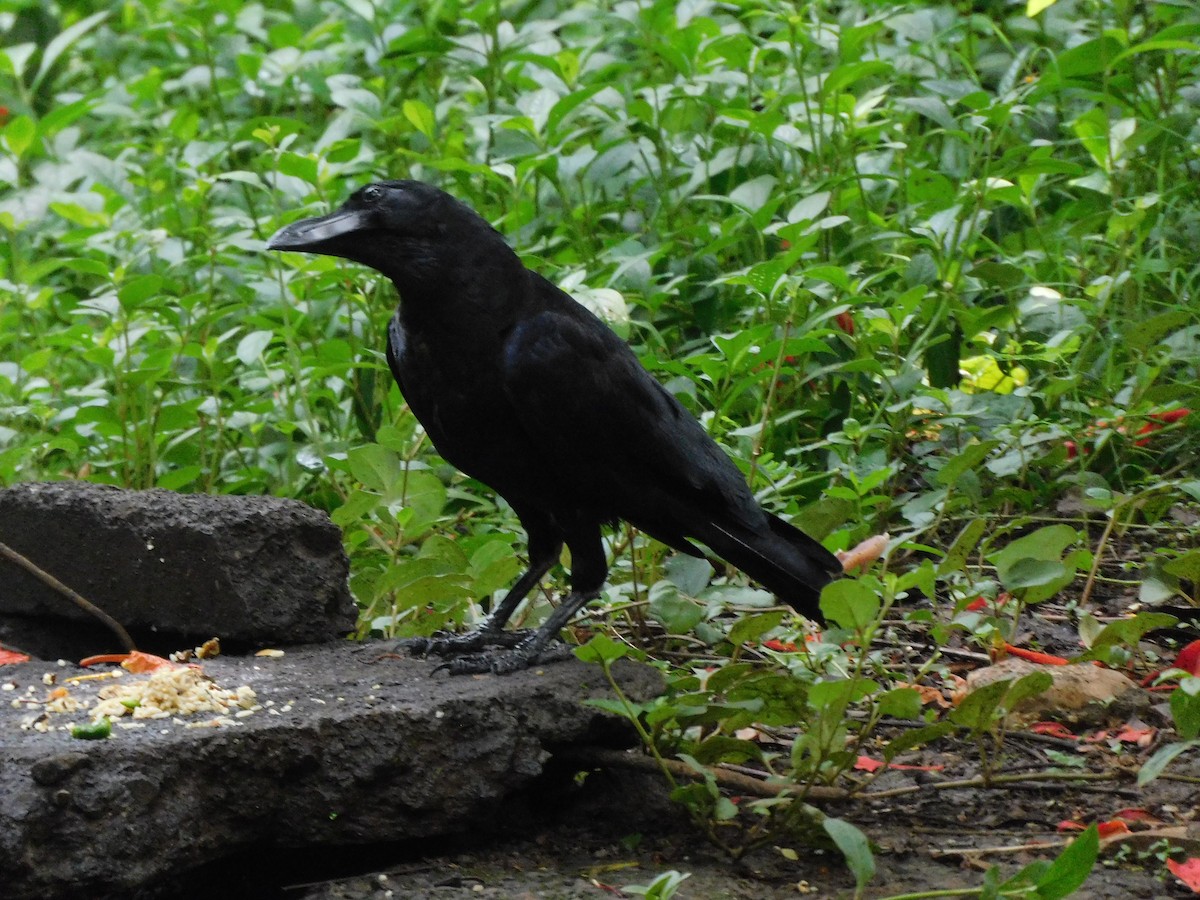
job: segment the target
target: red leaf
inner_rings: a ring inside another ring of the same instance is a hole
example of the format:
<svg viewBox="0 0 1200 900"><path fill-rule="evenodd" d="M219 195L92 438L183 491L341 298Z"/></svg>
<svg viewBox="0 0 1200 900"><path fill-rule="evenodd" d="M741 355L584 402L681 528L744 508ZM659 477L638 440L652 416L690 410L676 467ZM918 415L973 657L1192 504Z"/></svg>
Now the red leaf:
<svg viewBox="0 0 1200 900"><path fill-rule="evenodd" d="M164 658L139 651L132 651L126 654L108 654L93 656L80 661L79 665L85 668L100 663L115 663L136 674L150 672L166 668L175 668L181 665Z"/></svg>
<svg viewBox="0 0 1200 900"><path fill-rule="evenodd" d="M841 330L849 335L855 335L855 325L854 320L849 311L843 311L835 316L835 322Z"/></svg>
<svg viewBox="0 0 1200 900"><path fill-rule="evenodd" d="M762 642L762 646L778 652L797 652L799 649L795 643L781 641L777 639L770 639Z"/></svg>
<svg viewBox="0 0 1200 900"><path fill-rule="evenodd" d="M26 654L0 648L0 665L18 664L29 661L30 657Z"/></svg>
<svg viewBox="0 0 1200 900"><path fill-rule="evenodd" d="M1155 420L1164 424L1171 424L1179 421L1190 414L1190 409L1186 408L1179 408L1151 414L1150 418Z"/></svg>
<svg viewBox="0 0 1200 900"><path fill-rule="evenodd" d="M1072 820L1063 820L1058 823L1056 830L1061 833L1068 831L1083 831L1086 827L1080 822Z"/></svg>
<svg viewBox="0 0 1200 900"><path fill-rule="evenodd" d="M1127 834L1131 833L1126 823L1120 820L1111 820L1097 823L1097 827L1098 833L1101 838L1108 837L1118 834Z"/></svg>
<svg viewBox="0 0 1200 900"><path fill-rule="evenodd" d="M1168 859L1166 863L1168 870L1195 893L1200 893L1200 858L1189 858L1181 863Z"/></svg>
<svg viewBox="0 0 1200 900"><path fill-rule="evenodd" d="M1162 823L1161 819L1143 808L1124 808L1112 814L1113 820L1122 820L1128 822L1139 822Z"/></svg>
<svg viewBox="0 0 1200 900"><path fill-rule="evenodd" d="M1078 737L1061 723L1049 721L1035 723L1029 728L1032 733L1052 736L1068 740L1074 740Z"/></svg>
<svg viewBox="0 0 1200 900"><path fill-rule="evenodd" d="M1195 640L1183 648L1179 653L1174 665L1178 668L1188 672L1193 675L1200 675L1200 640Z"/></svg>
<svg viewBox="0 0 1200 900"><path fill-rule="evenodd" d="M886 766L885 762L873 759L865 755L859 755L853 769L870 772L874 772Z"/></svg>
<svg viewBox="0 0 1200 900"><path fill-rule="evenodd" d="M1156 729L1151 727L1137 728L1127 724L1115 735L1115 739L1120 742L1133 743L1143 747L1148 746L1151 742L1156 733Z"/></svg>
<svg viewBox="0 0 1200 900"><path fill-rule="evenodd" d="M1070 665L1069 660L1055 655L1019 648L1007 643L1004 646L1006 652L1010 655L1033 662L1048 665Z"/></svg>

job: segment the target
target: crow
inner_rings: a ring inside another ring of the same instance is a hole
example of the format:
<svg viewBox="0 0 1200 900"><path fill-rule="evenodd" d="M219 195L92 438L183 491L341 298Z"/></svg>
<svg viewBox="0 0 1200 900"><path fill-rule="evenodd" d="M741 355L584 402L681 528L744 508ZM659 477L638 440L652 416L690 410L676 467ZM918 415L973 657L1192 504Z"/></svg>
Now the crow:
<svg viewBox="0 0 1200 900"><path fill-rule="evenodd" d="M388 328L386 359L404 398L443 459L496 491L516 512L527 534L529 568L482 623L465 634L410 641L411 650L445 656L450 673L509 673L557 656L555 637L579 609L598 596L609 570L600 529L623 519L677 551L705 558L695 539L802 613L819 620L818 593L843 567L819 542L759 506L738 469L697 421L641 364L628 345L590 311L522 262L500 234L468 206L438 188L413 180L392 180L362 186L334 213L289 224L270 238L267 248L341 257L371 267L391 279L400 301ZM558 561L564 543L570 552L570 592L536 632L502 630L518 605Z"/></svg>

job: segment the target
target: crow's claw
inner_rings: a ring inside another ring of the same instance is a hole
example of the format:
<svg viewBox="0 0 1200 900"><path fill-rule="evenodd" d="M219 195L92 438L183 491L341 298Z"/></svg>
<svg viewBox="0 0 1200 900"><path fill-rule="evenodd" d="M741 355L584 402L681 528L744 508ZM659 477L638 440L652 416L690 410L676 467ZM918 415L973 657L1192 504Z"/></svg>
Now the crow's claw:
<svg viewBox="0 0 1200 900"><path fill-rule="evenodd" d="M532 636L533 632L528 630L505 631L497 629L481 629L458 634L441 632L430 637L414 637L398 641L395 646L395 651L405 651L413 656L421 658L431 655L442 657L454 657L486 650L490 648L514 648Z"/></svg>
<svg viewBox="0 0 1200 900"><path fill-rule="evenodd" d="M445 671L452 675L477 674L509 674L535 665L564 660L572 655L571 649L567 644L557 641L539 650L531 645L521 645L509 650L495 649L485 652L460 655L446 661L435 668L434 672Z"/></svg>

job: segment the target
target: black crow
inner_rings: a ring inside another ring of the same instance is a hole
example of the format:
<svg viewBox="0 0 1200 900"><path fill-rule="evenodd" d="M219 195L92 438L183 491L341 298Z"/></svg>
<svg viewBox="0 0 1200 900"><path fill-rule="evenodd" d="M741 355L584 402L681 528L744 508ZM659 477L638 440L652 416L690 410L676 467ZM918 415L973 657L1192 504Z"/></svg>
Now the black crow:
<svg viewBox="0 0 1200 900"><path fill-rule="evenodd" d="M404 398L445 460L494 489L514 508L528 535L529 568L482 624L466 634L413 641L415 649L452 657L446 666L452 673L511 672L553 655L548 649L561 628L601 590L608 568L600 527L623 519L677 551L702 558L694 538L807 616L818 617L818 593L843 567L822 545L758 505L737 468L687 410L645 370L629 347L596 316L540 275L526 268L501 235L472 209L437 188L410 179L373 183L357 191L335 213L290 224L271 237L268 248L342 257L372 267L392 280L401 299L388 328L387 359ZM517 636L502 629L514 610L558 560L564 542L571 552L571 591L538 630Z"/></svg>

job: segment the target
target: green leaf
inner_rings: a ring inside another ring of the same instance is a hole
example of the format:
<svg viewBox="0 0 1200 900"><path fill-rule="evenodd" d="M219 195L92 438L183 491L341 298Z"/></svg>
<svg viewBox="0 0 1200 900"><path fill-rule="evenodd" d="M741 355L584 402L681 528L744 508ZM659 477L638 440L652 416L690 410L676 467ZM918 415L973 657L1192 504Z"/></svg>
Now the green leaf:
<svg viewBox="0 0 1200 900"><path fill-rule="evenodd" d="M687 634L705 618L705 610L703 606L683 596L670 585L666 590L653 590L648 610L651 617L662 625L669 633L678 635Z"/></svg>
<svg viewBox="0 0 1200 900"><path fill-rule="evenodd" d="M597 633L586 643L574 649L575 656L584 662L609 664L627 655L630 651L629 646L623 643L618 643L603 633Z"/></svg>
<svg viewBox="0 0 1200 900"><path fill-rule="evenodd" d="M760 761L763 757L762 749L753 741L741 740L718 733L710 736L695 747L694 756L701 764L710 765L721 763L741 764Z"/></svg>
<svg viewBox="0 0 1200 900"><path fill-rule="evenodd" d="M1096 825L1092 824L1069 844L1067 848L1055 859L1048 869L1036 882L1036 896L1042 900L1058 900L1069 896L1081 887L1094 866L1099 853L1099 837Z"/></svg>
<svg viewBox="0 0 1200 900"><path fill-rule="evenodd" d="M1049 585L1061 580L1066 571L1062 563L1054 560L1024 558L1016 561L1001 573L1001 580L1005 587L1011 591L1017 591L1027 588Z"/></svg>
<svg viewBox="0 0 1200 900"><path fill-rule="evenodd" d="M937 575L942 576L961 571L965 568L967 558L977 547L987 527L987 522L982 516L970 520L958 535L942 560L937 567Z"/></svg>
<svg viewBox="0 0 1200 900"><path fill-rule="evenodd" d="M433 112L424 102L416 99L405 99L402 104L402 112L405 118L420 132L431 140L435 137L436 123Z"/></svg>
<svg viewBox="0 0 1200 900"><path fill-rule="evenodd" d="M260 330L248 333L239 340L236 350L236 356L243 365L249 366L260 362L263 353L275 336L274 332L266 330Z"/></svg>
<svg viewBox="0 0 1200 900"><path fill-rule="evenodd" d="M875 875L875 862L867 836L855 826L843 820L826 816L822 824L825 831L842 853L851 871L855 877L858 890L862 891Z"/></svg>
<svg viewBox="0 0 1200 900"><path fill-rule="evenodd" d="M921 708L921 695L915 688L893 688L885 693L878 699L879 711L881 715L904 719L915 719L920 716Z"/></svg>
<svg viewBox="0 0 1200 900"><path fill-rule="evenodd" d="M1010 681L996 681L972 691L949 713L949 720L956 724L969 729L975 735L988 732L995 726L1000 714L1002 701L1011 683Z"/></svg>
<svg viewBox="0 0 1200 900"><path fill-rule="evenodd" d="M949 487L954 485L964 473L977 469L983 461L993 450L1001 445L1000 441L990 440L979 443L971 444L947 462L938 472L936 478L939 484Z"/></svg>
<svg viewBox="0 0 1200 900"><path fill-rule="evenodd" d="M667 579L683 593L693 597L699 596L711 579L714 569L707 559L688 556L684 554L676 554L666 561L665 570Z"/></svg>
<svg viewBox="0 0 1200 900"><path fill-rule="evenodd" d="M1168 311L1134 323L1124 331L1125 342L1134 350L1143 351L1160 340L1169 333L1185 326L1193 320L1189 310L1177 309Z"/></svg>
<svg viewBox="0 0 1200 900"><path fill-rule="evenodd" d="M131 310L139 306L148 299L153 296L161 289L163 282L162 277L157 275L141 275L130 279L122 284L118 289L118 298L123 308Z"/></svg>
<svg viewBox="0 0 1200 900"><path fill-rule="evenodd" d="M1055 4L1058 0L1027 0L1026 9L1026 16L1030 18L1036 17L1039 14Z"/></svg>
<svg viewBox="0 0 1200 900"><path fill-rule="evenodd" d="M1181 688L1177 689L1171 692L1169 703L1173 721L1180 737L1185 740L1191 740L1200 736L1200 694L1192 693Z"/></svg>
<svg viewBox="0 0 1200 900"><path fill-rule="evenodd" d="M1163 564L1163 570L1170 574L1182 579L1196 583L1200 583L1200 551L1193 550Z"/></svg>
<svg viewBox="0 0 1200 900"><path fill-rule="evenodd" d="M1003 699L1003 706L1010 711L1016 709L1023 700L1039 695L1049 689L1054 683L1053 677L1048 673L1041 670L1024 675L1011 684Z"/></svg>
<svg viewBox="0 0 1200 900"><path fill-rule="evenodd" d="M890 761L900 754L916 747L931 743L955 731L957 727L953 721L944 720L934 724L903 732L887 744L884 749L884 758Z"/></svg>
<svg viewBox="0 0 1200 900"><path fill-rule="evenodd" d="M352 475L368 489L387 494L391 493L403 475L403 466L400 457L393 451L388 450L377 444L367 444L350 450L347 457Z"/></svg>
<svg viewBox="0 0 1200 900"><path fill-rule="evenodd" d="M89 15L65 29L48 42L43 52L38 70L30 84L29 92L37 95L42 82L62 54L73 44L106 19L109 15L108 10Z"/></svg>
<svg viewBox="0 0 1200 900"><path fill-rule="evenodd" d="M988 555L988 560L995 564L1003 580L1004 571L1024 559L1049 560L1059 561L1064 550L1078 540L1079 536L1077 530L1066 525L1053 525L1040 528L1030 534L1009 542L1004 548Z"/></svg>
<svg viewBox="0 0 1200 900"><path fill-rule="evenodd" d="M863 582L850 579L841 579L831 583L823 589L820 601L821 612L827 619L846 629L853 631L860 632L874 622L881 608L881 601L877 594Z"/></svg>
<svg viewBox="0 0 1200 900"><path fill-rule="evenodd" d="M318 162L314 157L300 155L290 151L286 151L280 155L278 162L278 169L282 174L298 178L312 185L317 185L319 180Z"/></svg>
<svg viewBox="0 0 1200 900"><path fill-rule="evenodd" d="M30 117L25 115L19 115L9 121L3 130L3 138L10 151L18 158L23 158L35 139L36 132L36 125Z"/></svg>
<svg viewBox="0 0 1200 900"><path fill-rule="evenodd" d="M1169 764L1177 757L1183 753L1200 746L1200 741L1192 740L1167 744L1160 748L1146 761L1138 772L1137 783L1138 787L1143 787L1159 777Z"/></svg>
<svg viewBox="0 0 1200 900"><path fill-rule="evenodd" d="M738 646L756 640L779 626L785 614L781 609L768 612L745 616L739 619L730 630L728 639L733 645Z"/></svg>

